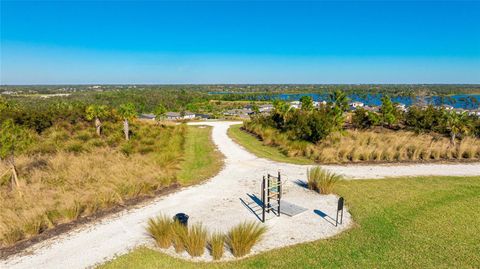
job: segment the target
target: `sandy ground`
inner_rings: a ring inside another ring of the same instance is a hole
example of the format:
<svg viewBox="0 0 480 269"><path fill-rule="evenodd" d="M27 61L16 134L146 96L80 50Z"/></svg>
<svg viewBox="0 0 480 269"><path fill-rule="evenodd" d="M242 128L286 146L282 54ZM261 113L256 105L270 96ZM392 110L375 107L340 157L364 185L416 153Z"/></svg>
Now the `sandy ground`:
<svg viewBox="0 0 480 269"><path fill-rule="evenodd" d="M145 205L115 214L98 222L89 224L65 234L47 240L33 246L20 253L0 262L0 268L67 268L71 269L91 267L125 253L132 249L141 245L152 245L152 240L144 233L147 219L160 213L171 215L180 212L185 212L190 216L189 223L201 222L211 231L224 231L245 220L258 221L257 217L242 203L241 199L248 203L252 202L248 195L259 195L261 176L267 173L274 174L280 170L284 179L284 200L309 209L294 217L269 215L265 224L269 229L263 241L254 247L253 253L257 253L275 248L329 237L348 229L353 222L347 210L344 216L344 224L336 227L332 218L335 218L337 197L333 195L318 195L297 184L297 180L305 180L307 166L280 163L258 158L245 150L230 139L226 133L229 126L236 122L193 123L199 125L213 125L213 139L218 148L225 156L225 167L219 174L203 184L185 188L175 193L157 198ZM434 164L388 165L332 166L324 166L351 179L394 177L399 176L434 175L454 175L459 176L480 175L480 163L472 164ZM178 257L189 258L186 254L178 256L170 248L166 252ZM195 260L210 260L209 254L205 255ZM232 258L228 254L225 259Z"/></svg>

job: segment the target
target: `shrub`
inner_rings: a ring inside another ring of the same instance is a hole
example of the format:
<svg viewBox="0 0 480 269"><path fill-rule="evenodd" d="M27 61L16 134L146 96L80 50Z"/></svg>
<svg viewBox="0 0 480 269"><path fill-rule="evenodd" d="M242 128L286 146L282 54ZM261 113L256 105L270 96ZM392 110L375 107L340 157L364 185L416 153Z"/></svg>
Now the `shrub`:
<svg viewBox="0 0 480 269"><path fill-rule="evenodd" d="M18 227L11 226L6 228L5 231L2 236L2 240L5 245L11 245L20 240L24 238L24 232Z"/></svg>
<svg viewBox="0 0 480 269"><path fill-rule="evenodd" d="M185 242L188 236L188 231L187 227L177 221L174 221L172 225L172 242L176 252L179 253L184 251L185 249Z"/></svg>
<svg viewBox="0 0 480 269"><path fill-rule="evenodd" d="M225 237L223 234L219 233L215 233L210 236L208 246L211 254L214 260L217 260L223 257L225 241Z"/></svg>
<svg viewBox="0 0 480 269"><path fill-rule="evenodd" d="M307 169L307 173L308 183L307 181L308 188L323 194L327 194L332 193L335 185L338 181L342 180L342 176L325 170L320 167L316 167L311 169Z"/></svg>
<svg viewBox="0 0 480 269"><path fill-rule="evenodd" d="M70 144L69 144L66 149L69 152L76 153L80 153L85 151L85 149L81 143L74 142Z"/></svg>
<svg viewBox="0 0 480 269"><path fill-rule="evenodd" d="M196 224L191 226L188 228L188 234L184 242L186 251L193 257L199 256L203 255L205 250L207 239L207 232L205 228L200 224Z"/></svg>
<svg viewBox="0 0 480 269"><path fill-rule="evenodd" d="M227 243L235 257L241 257L247 255L251 250L254 245L261 240L266 231L266 227L254 222L244 222L234 227L228 232L227 239Z"/></svg>
<svg viewBox="0 0 480 269"><path fill-rule="evenodd" d="M150 236L154 239L157 245L161 248L167 248L171 246L172 242L173 234L172 225L173 221L169 218L164 215L161 215L155 218L150 218L148 221L147 231Z"/></svg>

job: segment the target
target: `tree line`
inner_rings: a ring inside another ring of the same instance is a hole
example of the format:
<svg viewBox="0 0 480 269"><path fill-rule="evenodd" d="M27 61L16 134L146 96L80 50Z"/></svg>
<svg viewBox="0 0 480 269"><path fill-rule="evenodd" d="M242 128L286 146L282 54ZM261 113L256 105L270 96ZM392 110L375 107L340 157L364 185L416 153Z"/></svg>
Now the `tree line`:
<svg viewBox="0 0 480 269"><path fill-rule="evenodd" d="M353 113L349 113L349 101L344 91L336 91L330 95L327 104L314 109L312 97L304 96L300 99L301 109L292 108L289 103L278 100L274 101L274 111L268 115L258 114L252 118L251 122L247 122L246 125L253 124L274 128L285 134L292 140L302 140L316 143L324 139L333 132L343 131L347 128L369 129L379 126L395 130L404 129L420 132L434 132L449 136L453 145L457 139L469 135L480 137L480 120L478 116L470 115L465 112L459 112L431 106L424 107L420 106L412 106L405 112L387 96L383 96L379 111L374 111L363 108L356 109Z"/></svg>

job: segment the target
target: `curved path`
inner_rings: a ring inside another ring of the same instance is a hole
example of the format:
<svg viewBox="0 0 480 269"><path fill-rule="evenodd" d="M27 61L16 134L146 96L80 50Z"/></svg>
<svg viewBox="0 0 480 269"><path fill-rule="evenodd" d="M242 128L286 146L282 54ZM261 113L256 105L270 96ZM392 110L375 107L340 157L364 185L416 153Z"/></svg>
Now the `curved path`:
<svg viewBox="0 0 480 269"><path fill-rule="evenodd" d="M256 220L256 216L245 207L240 200L250 203L248 194L259 195L260 180L262 175L280 170L285 179L285 200L307 208L307 211L295 217L282 216L278 218L270 214L266 223L269 229L268 234L263 241L254 248L254 253L282 246L329 237L348 228L351 223L350 215L346 212L343 226L334 227L328 216L334 216L337 198L333 195L318 195L294 183L305 178L307 166L279 163L268 160L257 158L232 141L226 134L227 130L234 122L207 122L193 124L213 126L213 139L218 148L225 156L225 167L218 175L203 184L185 188L175 193L157 198L145 205L118 213L97 222L89 224L62 235L41 242L20 253L0 262L0 268L67 268L71 269L90 267L103 262L143 244L151 244L151 240L144 234L147 219L161 212L170 215L180 212L185 212L191 216L189 222L201 221L208 229L224 231L244 220ZM344 166L326 166L326 168L342 174L349 178L379 178L397 176L436 175L480 175L480 164L378 165ZM197 259L209 260L208 255Z"/></svg>

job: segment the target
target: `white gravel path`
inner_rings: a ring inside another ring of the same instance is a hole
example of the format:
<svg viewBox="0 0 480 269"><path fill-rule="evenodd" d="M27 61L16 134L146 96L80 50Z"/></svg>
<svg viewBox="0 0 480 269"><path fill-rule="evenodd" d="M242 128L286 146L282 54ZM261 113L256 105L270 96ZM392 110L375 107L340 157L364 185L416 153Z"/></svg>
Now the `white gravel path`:
<svg viewBox="0 0 480 269"><path fill-rule="evenodd" d="M211 231L225 231L234 225L245 220L256 220L255 216L241 203L240 199L250 202L247 194L259 195L261 176L267 173L275 173L280 170L285 179L285 200L307 208L307 211L294 217L283 216L279 217L269 216L266 224L269 230L264 240L254 248L254 253L288 245L330 237L348 228L352 223L350 214L345 211L344 224L335 228L331 219L321 217L321 212L334 217L337 199L334 195L318 195L294 183L298 180L305 180L306 166L279 163L259 158L251 154L235 143L226 135L227 129L236 122L209 122L193 124L202 125L207 124L213 126L213 139L218 148L225 156L225 167L218 175L203 184L185 188L175 193L155 199L147 204L115 214L95 223L91 223L67 233L41 242L16 255L0 261L0 268L67 268L71 269L91 267L125 253L134 248L144 244L151 245L151 241L145 233L145 226L147 219L162 212L171 215L178 212L184 212L190 215L189 223L201 222ZM480 175L480 163L473 164L429 164L393 165L324 166L351 179L427 175L446 175L465 176ZM196 260L210 260L209 254ZM170 248L169 253L176 255Z"/></svg>

